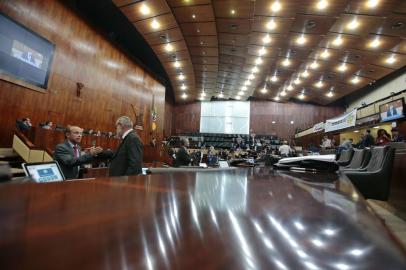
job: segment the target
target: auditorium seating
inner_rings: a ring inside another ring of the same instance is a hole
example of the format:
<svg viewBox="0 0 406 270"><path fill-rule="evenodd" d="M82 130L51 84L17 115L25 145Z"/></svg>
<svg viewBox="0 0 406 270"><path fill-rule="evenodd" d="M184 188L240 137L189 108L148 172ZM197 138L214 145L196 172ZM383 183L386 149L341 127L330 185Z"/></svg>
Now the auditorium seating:
<svg viewBox="0 0 406 270"><path fill-rule="evenodd" d="M352 182L358 189L366 199L387 200L390 192L390 182L392 174L392 169L395 153L395 149L388 146L384 146L380 147L373 147L371 150L371 157L368 164L364 169L354 170L347 170L343 171Z"/></svg>
<svg viewBox="0 0 406 270"><path fill-rule="evenodd" d="M352 159L354 152L355 151L351 148L352 149L344 150L342 151L337 162L339 166L348 166L350 163Z"/></svg>
<svg viewBox="0 0 406 270"><path fill-rule="evenodd" d="M366 148L364 149L354 149L354 153L351 161L349 165L345 166L340 166L340 170L356 170L364 168L368 164L371 154L371 153L370 149Z"/></svg>

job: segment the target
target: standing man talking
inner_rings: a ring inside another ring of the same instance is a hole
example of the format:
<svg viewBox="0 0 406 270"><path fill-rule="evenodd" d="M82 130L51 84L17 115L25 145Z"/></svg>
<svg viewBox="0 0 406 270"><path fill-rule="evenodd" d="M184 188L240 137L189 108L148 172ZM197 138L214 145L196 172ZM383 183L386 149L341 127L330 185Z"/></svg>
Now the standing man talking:
<svg viewBox="0 0 406 270"><path fill-rule="evenodd" d="M142 165L143 155L142 144L140 139L133 129L133 123L128 116L122 116L117 119L115 124L116 128L116 134L123 140L115 152L109 151L105 151L104 155L112 159L110 163L109 172L109 176L124 176L140 174L142 173Z"/></svg>

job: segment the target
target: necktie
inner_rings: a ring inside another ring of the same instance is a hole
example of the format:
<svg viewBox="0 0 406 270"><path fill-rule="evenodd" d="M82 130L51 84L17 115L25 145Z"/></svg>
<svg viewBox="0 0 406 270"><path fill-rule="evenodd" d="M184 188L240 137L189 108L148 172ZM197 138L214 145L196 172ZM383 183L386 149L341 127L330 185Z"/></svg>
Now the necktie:
<svg viewBox="0 0 406 270"><path fill-rule="evenodd" d="M76 158L79 157L79 153L77 145L74 145L73 147L74 151L74 155Z"/></svg>

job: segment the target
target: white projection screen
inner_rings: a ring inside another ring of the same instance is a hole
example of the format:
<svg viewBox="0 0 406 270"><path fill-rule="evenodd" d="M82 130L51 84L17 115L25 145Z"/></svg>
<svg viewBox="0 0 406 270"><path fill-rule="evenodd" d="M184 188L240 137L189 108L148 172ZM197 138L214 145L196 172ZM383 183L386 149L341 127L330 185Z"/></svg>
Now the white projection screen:
<svg viewBox="0 0 406 270"><path fill-rule="evenodd" d="M219 101L217 102L201 102L201 108L200 131L202 133L212 133L235 134L249 134L250 108L250 101Z"/></svg>

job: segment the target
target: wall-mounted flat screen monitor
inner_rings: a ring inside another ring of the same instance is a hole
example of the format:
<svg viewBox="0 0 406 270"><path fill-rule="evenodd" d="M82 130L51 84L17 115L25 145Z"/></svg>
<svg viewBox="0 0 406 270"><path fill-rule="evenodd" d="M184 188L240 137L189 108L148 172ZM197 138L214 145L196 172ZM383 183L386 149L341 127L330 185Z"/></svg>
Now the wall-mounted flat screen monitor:
<svg viewBox="0 0 406 270"><path fill-rule="evenodd" d="M379 109L381 122L391 121L397 119L405 117L404 112L404 102L403 98L386 103L387 104L384 104L380 105Z"/></svg>
<svg viewBox="0 0 406 270"><path fill-rule="evenodd" d="M0 73L19 80L24 81L39 87L46 89L53 55L55 46L50 42L17 22L14 21L0 12Z"/></svg>

